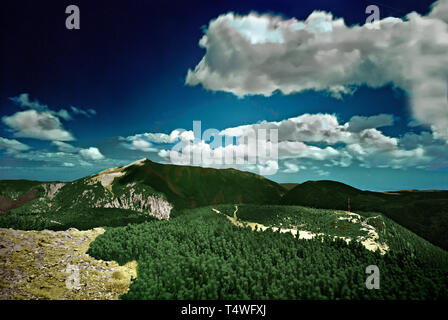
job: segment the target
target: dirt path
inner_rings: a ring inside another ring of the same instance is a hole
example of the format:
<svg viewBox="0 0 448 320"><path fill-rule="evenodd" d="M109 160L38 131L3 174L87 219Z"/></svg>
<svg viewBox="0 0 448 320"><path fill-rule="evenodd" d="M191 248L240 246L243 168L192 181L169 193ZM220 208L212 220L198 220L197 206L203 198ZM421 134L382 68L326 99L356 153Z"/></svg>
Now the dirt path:
<svg viewBox="0 0 448 320"><path fill-rule="evenodd" d="M315 233L305 230L298 230L297 227L287 228L269 227L259 223L254 222L240 221L237 218L238 206L235 204L235 210L232 217L222 213L218 210L214 208L211 209L218 214L222 214L236 226L245 228L246 227L250 227L252 231L266 231L268 228L275 232L280 231L280 233L290 233L295 237L299 236L299 239L312 239L317 236L324 235L323 233ZM339 217L340 220L347 220L350 222L355 223L359 222L363 228L359 229L365 231L369 234L365 237L359 237L358 241L367 249L371 251L379 250L381 254L385 254L389 248L387 244L378 243L379 236L375 228L362 220L360 215L349 212L345 212L349 217ZM348 237L338 236L334 236L334 239L339 238L349 243L352 239Z"/></svg>
<svg viewBox="0 0 448 320"><path fill-rule="evenodd" d="M250 227L254 231L266 231L267 229L271 229L275 232L280 230L280 233L291 233L295 237L299 234L299 239L311 239L318 235L323 235L321 234L315 234L309 231L303 230L299 230L295 227L291 228L287 228L269 227L259 223L253 222L242 221L238 221L237 217L238 207L239 206L235 205L235 210L232 218L224 214L233 224L239 227ZM222 214L219 210L213 208L212 210L217 213Z"/></svg>

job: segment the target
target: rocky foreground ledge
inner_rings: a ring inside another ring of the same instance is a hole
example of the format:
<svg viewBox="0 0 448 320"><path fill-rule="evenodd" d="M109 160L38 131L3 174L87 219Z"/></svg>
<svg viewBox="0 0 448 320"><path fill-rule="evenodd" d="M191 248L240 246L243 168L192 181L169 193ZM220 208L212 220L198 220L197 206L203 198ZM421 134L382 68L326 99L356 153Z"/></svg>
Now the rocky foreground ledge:
<svg viewBox="0 0 448 320"><path fill-rule="evenodd" d="M24 231L0 228L0 300L11 299L55 299L59 300L72 299L82 300L115 299L128 291L132 279L136 277L137 262L133 261L123 266L114 261L107 261L97 260L86 254L90 244L96 237L105 232L103 228L98 228L82 231L72 228L66 231Z"/></svg>

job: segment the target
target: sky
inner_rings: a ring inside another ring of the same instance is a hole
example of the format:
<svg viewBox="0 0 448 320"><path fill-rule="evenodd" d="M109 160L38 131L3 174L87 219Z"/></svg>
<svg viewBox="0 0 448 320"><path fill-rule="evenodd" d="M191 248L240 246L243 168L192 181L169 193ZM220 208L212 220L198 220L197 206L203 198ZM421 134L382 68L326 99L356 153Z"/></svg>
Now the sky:
<svg viewBox="0 0 448 320"><path fill-rule="evenodd" d="M262 129L278 131L278 162L260 156L256 163L222 165L204 162L190 164L217 167L231 167L263 174L273 181L299 183L309 180L336 180L367 190L448 189L448 0L430 1L236 1L69 1L18 1L2 3L1 19L0 94L0 179L24 179L54 181L69 181L144 158L163 163L176 163L171 156L179 145L201 152L250 150L249 142L238 138ZM80 12L80 29L66 29L66 6L76 4ZM216 148L202 134L208 129L217 129L215 139L228 136L236 138ZM374 4L379 10L379 20L365 20L374 12L365 9ZM193 129L193 121L200 121L199 138ZM269 134L264 143L271 147L275 141Z"/></svg>

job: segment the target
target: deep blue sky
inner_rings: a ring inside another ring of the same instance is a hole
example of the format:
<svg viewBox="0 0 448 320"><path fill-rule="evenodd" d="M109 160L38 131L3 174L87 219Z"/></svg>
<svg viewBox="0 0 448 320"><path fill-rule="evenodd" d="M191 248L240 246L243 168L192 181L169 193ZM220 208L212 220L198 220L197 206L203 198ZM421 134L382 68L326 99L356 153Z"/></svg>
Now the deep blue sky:
<svg viewBox="0 0 448 320"><path fill-rule="evenodd" d="M206 91L200 86L184 86L187 69L195 67L205 53L197 44L210 20L230 11L243 14L254 11L304 19L314 10L324 10L344 19L347 25L363 24L366 18L365 9L367 5L376 4L381 8L381 18L388 16L402 17L413 10L426 15L433 1L367 1L363 0L345 1L158 1L131 0L127 1L19 1L2 2L1 18L0 97L0 117L13 114L20 109L9 98L24 93L55 110L72 106L84 109L93 108L98 114L92 118L79 117L75 120L64 122L64 127L73 133L77 140L71 144L81 147L105 144L113 137L149 132L169 133L176 128L191 129L193 120L202 120L203 127L222 129L263 120L277 121L305 113L335 113L343 122L355 115L367 116L385 113L396 115L396 125L382 129L383 133L397 138L404 132L421 132L421 127L410 128L406 125L411 119L406 92L390 87L375 89L362 87L353 95L337 100L324 93L308 92L285 96L278 93L269 98L253 96L240 99L228 93ZM329 178L344 180L356 186L373 189L428 188L448 188L448 184L442 180L424 179L435 174L420 170L409 171L384 170L371 184L359 175L370 174L366 169L347 172L334 171ZM0 178L75 179L88 172L63 168L72 171L54 170L41 175L20 170L0 170ZM81 29L74 31L65 29L65 7L70 4L78 5L81 12ZM35 148L49 148L46 141L24 138L18 140ZM311 173L298 177L279 175L277 181L300 181L316 178ZM13 134L1 123L0 137L14 139ZM0 153L0 166L11 166L14 161Z"/></svg>

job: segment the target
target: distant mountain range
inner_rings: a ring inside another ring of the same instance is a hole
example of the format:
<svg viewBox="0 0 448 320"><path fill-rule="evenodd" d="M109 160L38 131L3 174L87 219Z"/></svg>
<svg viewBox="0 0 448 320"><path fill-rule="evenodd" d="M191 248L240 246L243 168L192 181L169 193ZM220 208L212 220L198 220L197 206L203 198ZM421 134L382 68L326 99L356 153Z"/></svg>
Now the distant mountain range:
<svg viewBox="0 0 448 320"><path fill-rule="evenodd" d="M19 213L63 212L67 210L84 210L88 208L114 208L146 213L160 219L169 219L170 215L180 210L218 204L233 204L240 203L266 205L297 205L316 208L371 212L381 212L410 230L444 249L448 249L448 240L445 235L448 231L448 191L417 191L379 192L363 191L335 181L310 181L299 184L278 184L259 175L232 169L218 169L155 163L147 159L142 159L126 166L107 169L99 173L70 182L44 182L21 180L0 181L0 213L14 212Z"/></svg>

